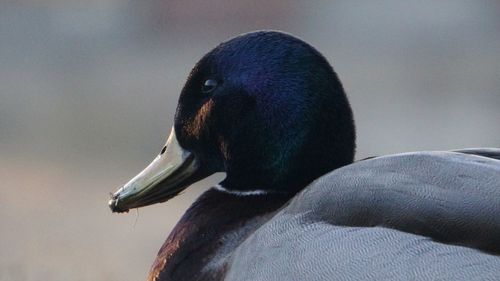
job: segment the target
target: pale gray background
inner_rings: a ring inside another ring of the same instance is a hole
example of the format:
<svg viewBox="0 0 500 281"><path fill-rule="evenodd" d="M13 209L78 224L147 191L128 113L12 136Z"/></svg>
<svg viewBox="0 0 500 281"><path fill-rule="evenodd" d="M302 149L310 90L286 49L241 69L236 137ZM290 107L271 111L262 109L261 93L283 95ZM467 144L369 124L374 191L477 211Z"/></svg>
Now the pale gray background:
<svg viewBox="0 0 500 281"><path fill-rule="evenodd" d="M111 214L106 204L108 195L145 166L160 150L171 125L178 94L190 69L199 58L219 42L237 34L257 29L279 29L293 33L317 47L331 62L343 81L354 110L358 132L358 157L426 149L430 150L500 145L500 1L371 1L214 1L104 0L82 1L23 1L0 1L0 280L142 280L169 231L190 203L205 187L219 179L219 175L190 188L185 194L165 204L152 206L122 215Z"/></svg>

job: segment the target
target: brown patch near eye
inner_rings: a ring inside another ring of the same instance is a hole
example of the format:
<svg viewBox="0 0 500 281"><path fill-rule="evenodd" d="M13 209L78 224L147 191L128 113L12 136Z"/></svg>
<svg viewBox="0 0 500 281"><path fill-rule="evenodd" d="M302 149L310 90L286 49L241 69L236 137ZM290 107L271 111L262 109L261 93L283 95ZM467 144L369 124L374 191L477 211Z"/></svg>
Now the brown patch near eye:
<svg viewBox="0 0 500 281"><path fill-rule="evenodd" d="M229 158L228 147L227 143L222 136L218 136L217 141L218 139L218 142L221 152L224 157L224 159L228 160Z"/></svg>
<svg viewBox="0 0 500 281"><path fill-rule="evenodd" d="M185 127L185 132L190 136L198 139L201 134L201 131L205 128L206 130L206 128L205 124L208 117L209 117L214 105L214 101L210 99L204 104L203 104L194 117L191 121L192 122L187 123Z"/></svg>

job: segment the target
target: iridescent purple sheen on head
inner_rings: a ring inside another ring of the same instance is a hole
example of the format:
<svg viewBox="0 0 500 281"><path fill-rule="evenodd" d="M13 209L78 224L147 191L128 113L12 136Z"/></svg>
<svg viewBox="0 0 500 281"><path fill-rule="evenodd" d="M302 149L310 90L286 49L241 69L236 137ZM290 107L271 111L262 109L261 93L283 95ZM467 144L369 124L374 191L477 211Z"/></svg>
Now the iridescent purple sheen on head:
<svg viewBox="0 0 500 281"><path fill-rule="evenodd" d="M261 31L241 35L221 44L202 58L193 70L181 94L176 119L176 128L180 144L194 152L208 163L219 163L212 166L214 170L227 172L224 187L242 190L257 186L275 190L287 190L293 192L328 171L351 162L354 154L354 127L351 110L340 81L327 61L318 51L300 39L284 33L271 31ZM219 86L210 96L199 96L200 85L207 79L219 80ZM198 134L194 136L187 134L187 128L192 128L195 122ZM211 103L210 112L201 111L206 103ZM302 169L305 162L311 169ZM210 118L199 116L201 112Z"/></svg>

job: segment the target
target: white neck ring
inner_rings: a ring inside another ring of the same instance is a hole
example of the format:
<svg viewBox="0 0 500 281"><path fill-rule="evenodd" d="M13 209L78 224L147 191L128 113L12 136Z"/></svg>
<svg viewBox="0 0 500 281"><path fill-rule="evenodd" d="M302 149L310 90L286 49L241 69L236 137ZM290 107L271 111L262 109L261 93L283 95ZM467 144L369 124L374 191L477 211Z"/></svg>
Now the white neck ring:
<svg viewBox="0 0 500 281"><path fill-rule="evenodd" d="M245 191L231 190L223 187L222 185L218 184L214 186L213 189L226 193L238 196L249 196L264 195L269 193L269 191L260 189Z"/></svg>

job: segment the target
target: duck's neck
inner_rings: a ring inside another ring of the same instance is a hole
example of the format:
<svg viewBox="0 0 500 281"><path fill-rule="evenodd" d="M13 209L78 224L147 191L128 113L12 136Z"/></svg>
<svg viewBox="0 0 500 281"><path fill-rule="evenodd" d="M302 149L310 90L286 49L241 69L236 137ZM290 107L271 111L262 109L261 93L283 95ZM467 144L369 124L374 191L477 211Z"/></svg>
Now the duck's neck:
<svg viewBox="0 0 500 281"><path fill-rule="evenodd" d="M219 189L212 188L197 199L180 220L161 248L150 272L148 280L159 280L163 281L170 280L221 280L225 273L227 261L233 251L245 238L266 221L282 206L289 200L292 195L278 194L232 194Z"/></svg>

